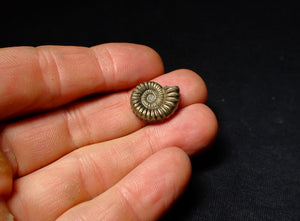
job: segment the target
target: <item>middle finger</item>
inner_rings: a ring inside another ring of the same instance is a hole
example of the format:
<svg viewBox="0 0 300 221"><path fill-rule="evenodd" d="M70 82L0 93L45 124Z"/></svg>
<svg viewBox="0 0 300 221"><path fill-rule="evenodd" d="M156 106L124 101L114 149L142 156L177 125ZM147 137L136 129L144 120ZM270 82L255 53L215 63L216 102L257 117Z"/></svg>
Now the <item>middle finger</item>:
<svg viewBox="0 0 300 221"><path fill-rule="evenodd" d="M48 164L56 160L62 156L82 146L99 142L105 141L126 135L137 130L146 124L138 119L132 112L130 108L129 98L130 94L126 92L120 92L90 101L84 101L56 111L52 113L46 114L30 119L9 125L2 130L1 145L9 152L8 157L16 176L23 176ZM180 107L184 107L195 103L204 102L206 98L206 88L202 79L194 72L187 70L178 70L154 79L154 80L163 85L179 85L181 94Z"/></svg>

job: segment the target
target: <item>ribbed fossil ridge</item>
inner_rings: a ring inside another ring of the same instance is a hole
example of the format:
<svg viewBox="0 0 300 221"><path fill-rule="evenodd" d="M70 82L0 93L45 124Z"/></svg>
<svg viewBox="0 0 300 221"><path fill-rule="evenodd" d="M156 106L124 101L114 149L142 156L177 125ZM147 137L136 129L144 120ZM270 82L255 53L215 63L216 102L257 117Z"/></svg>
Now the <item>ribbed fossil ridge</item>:
<svg viewBox="0 0 300 221"><path fill-rule="evenodd" d="M149 123L153 123L163 121L169 117L175 112L178 107L179 99L180 95L178 86L167 86L163 87L159 84L150 80L149 82L144 82L137 86L133 91L131 95L131 107L136 116L145 121Z"/></svg>

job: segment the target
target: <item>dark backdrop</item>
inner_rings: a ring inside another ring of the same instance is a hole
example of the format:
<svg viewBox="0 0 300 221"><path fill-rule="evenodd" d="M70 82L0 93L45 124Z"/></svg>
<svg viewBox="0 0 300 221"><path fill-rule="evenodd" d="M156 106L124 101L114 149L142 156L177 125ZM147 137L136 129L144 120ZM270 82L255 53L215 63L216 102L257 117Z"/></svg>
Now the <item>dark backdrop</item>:
<svg viewBox="0 0 300 221"><path fill-rule="evenodd" d="M300 34L299 9L296 4L279 3L275 1L248 4L210 3L178 3L174 1L145 1L136 4L112 1L86 5L48 5L44 2L42 7L33 7L1 6L0 25L0 46L56 44L89 46L107 42L129 42L145 44L157 50L165 62L166 72L179 68L189 68L200 74L207 83L209 94L208 104L215 112L219 120L220 126L219 134L215 144L206 152L192 158L193 170L192 179L185 193L166 215L161 220L280 220L300 220L300 174L299 115Z"/></svg>

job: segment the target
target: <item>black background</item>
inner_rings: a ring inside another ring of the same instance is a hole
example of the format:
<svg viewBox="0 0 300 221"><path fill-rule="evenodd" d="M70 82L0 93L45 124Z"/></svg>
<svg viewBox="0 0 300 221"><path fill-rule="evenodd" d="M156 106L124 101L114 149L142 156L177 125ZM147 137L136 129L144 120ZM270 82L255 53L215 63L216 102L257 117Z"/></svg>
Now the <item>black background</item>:
<svg viewBox="0 0 300 221"><path fill-rule="evenodd" d="M296 6L296 1L284 4L279 1L262 2L258 4L241 3L232 5L227 2L206 2L146 1L139 3L119 2L113 1L109 2L99 2L89 5L46 5L37 7L2 6L0 18L0 47L23 45L39 46L44 44L75 45L89 46L107 42L128 42L145 44L155 49L162 57L165 63L166 72L180 68L189 68L200 74L207 83L209 94L208 104L217 115L220 126L219 135L214 145L207 151L192 158L193 170L192 179L185 193L161 220L296 220L300 220L300 174L299 115L299 105L300 35L299 10Z"/></svg>

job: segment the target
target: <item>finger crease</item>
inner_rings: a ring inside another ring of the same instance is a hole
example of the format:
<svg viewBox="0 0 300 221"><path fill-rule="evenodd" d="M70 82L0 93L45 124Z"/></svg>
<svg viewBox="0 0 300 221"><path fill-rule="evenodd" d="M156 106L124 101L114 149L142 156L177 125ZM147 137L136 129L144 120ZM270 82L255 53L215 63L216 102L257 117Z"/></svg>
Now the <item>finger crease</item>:
<svg viewBox="0 0 300 221"><path fill-rule="evenodd" d="M63 94L62 87L61 70L59 69L59 65L57 59L57 57L53 51L43 49L39 50L39 46L37 49L39 69L40 69L40 73L43 78L45 83L45 87L47 87L49 93L47 94L53 95L54 93L54 96L50 97L51 101L55 101L56 96L59 96ZM50 69L48 68L53 66L54 70L48 73L43 73L44 69ZM44 67L42 66L46 66L46 68Z"/></svg>
<svg viewBox="0 0 300 221"><path fill-rule="evenodd" d="M107 189L108 187L105 181L104 174L105 171L100 167L98 162L96 162L92 155L82 154L79 152L77 152L77 157L79 174L79 178L86 193L87 192L89 196L89 199L91 199L97 195L99 193L101 193ZM97 189L98 193L91 192L89 187L86 183L91 183L91 181L86 181L92 177L96 181L92 183L96 183L98 184L98 188ZM101 187L103 188L101 190L100 186Z"/></svg>
<svg viewBox="0 0 300 221"><path fill-rule="evenodd" d="M79 175L78 177L80 181L81 185L82 188L87 195L86 199L84 200L89 200L93 198L93 194L89 191L89 188L87 184L87 179L86 168L91 165L86 165L86 162L89 162L89 164L92 164L92 160L90 159L86 159L81 156L77 156L79 157L76 157L78 164L78 171ZM89 175L91 175L90 173Z"/></svg>
<svg viewBox="0 0 300 221"><path fill-rule="evenodd" d="M124 212L128 213L128 209L130 210L132 215L133 215L135 221L136 220L142 220L138 213L134 208L134 206L133 203L129 203L132 202L128 199L134 199L131 192L128 188L120 186L115 186L117 187L116 190L118 194L120 197L120 201L124 204L126 204L122 207L126 209L127 210ZM135 203L135 205L140 203L138 202Z"/></svg>
<svg viewBox="0 0 300 221"><path fill-rule="evenodd" d="M62 80L61 76L62 74L58 64L57 58L54 53L55 52L51 52L50 55L52 55L52 58L55 65L56 71L55 70L56 76L56 80L57 78L56 84L57 82L55 89L55 91L59 92L58 93L58 95L63 95L62 86Z"/></svg>
<svg viewBox="0 0 300 221"><path fill-rule="evenodd" d="M117 65L114 59L114 56L112 55L110 50L105 46L103 47L107 55L107 58L109 58L109 60L111 63L112 70L110 70L111 72L110 74L111 82L118 82L117 79L117 74L116 76L117 70Z"/></svg>
<svg viewBox="0 0 300 221"><path fill-rule="evenodd" d="M73 149L79 147L83 144L82 143L80 138L84 137L89 142L85 143L86 145L94 142L92 138L92 134L88 127L87 126L86 119L83 113L81 113L80 108L71 107L64 109L64 116L67 132L70 138L71 143L73 147ZM74 133L74 128L80 132ZM80 133L80 136L75 135ZM79 137L79 139L77 138L75 137Z"/></svg>
<svg viewBox="0 0 300 221"><path fill-rule="evenodd" d="M93 57L95 58L98 70L99 70L99 76L100 74L102 79L98 81L101 86L102 87L107 88L108 86L108 85L105 78L103 72L104 74L102 66L100 60L101 62L101 58L98 55L98 54L93 47L89 48L92 50L90 50L91 52Z"/></svg>

